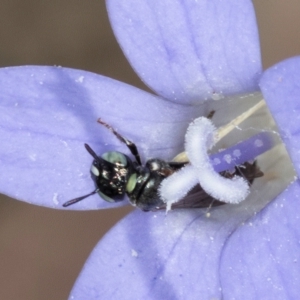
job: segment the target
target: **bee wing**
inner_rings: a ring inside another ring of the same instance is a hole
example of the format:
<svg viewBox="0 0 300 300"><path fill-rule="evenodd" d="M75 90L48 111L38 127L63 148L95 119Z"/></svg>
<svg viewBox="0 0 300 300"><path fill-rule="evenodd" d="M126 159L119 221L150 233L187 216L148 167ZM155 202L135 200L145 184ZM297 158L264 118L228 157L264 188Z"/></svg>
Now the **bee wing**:
<svg viewBox="0 0 300 300"><path fill-rule="evenodd" d="M217 200L212 197L205 192L200 185L197 185L189 192L187 196L180 200L179 202L172 204L172 209L187 208L205 208L218 206L226 204L226 203Z"/></svg>

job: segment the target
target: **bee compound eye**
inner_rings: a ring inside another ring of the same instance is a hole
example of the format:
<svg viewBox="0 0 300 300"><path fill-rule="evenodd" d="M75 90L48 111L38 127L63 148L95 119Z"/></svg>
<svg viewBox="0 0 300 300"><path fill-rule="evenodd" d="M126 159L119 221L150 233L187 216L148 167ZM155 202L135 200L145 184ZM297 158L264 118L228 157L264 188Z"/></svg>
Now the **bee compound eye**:
<svg viewBox="0 0 300 300"><path fill-rule="evenodd" d="M126 185L126 191L129 193L131 193L134 189L136 185L137 181L137 174L135 173L131 175Z"/></svg>
<svg viewBox="0 0 300 300"><path fill-rule="evenodd" d="M92 163L91 170L90 168L91 173L97 177L99 177L100 173L98 168L93 164Z"/></svg>
<svg viewBox="0 0 300 300"><path fill-rule="evenodd" d="M108 162L113 164L117 164L122 166L126 166L127 164L127 160L124 154L114 151L110 151L112 152L107 152L102 155L102 158Z"/></svg>
<svg viewBox="0 0 300 300"><path fill-rule="evenodd" d="M99 196L104 200L111 203L115 203L116 201L113 199L109 197L100 191L98 191Z"/></svg>

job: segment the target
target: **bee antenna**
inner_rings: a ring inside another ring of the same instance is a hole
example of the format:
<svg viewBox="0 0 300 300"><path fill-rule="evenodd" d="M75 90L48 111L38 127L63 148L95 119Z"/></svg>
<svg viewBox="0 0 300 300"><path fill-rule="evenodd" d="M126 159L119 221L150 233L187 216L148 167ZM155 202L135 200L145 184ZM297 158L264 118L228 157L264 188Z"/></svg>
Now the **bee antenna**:
<svg viewBox="0 0 300 300"><path fill-rule="evenodd" d="M76 203L92 195L93 195L98 192L98 189L97 189L92 192L86 195L70 200L66 202L61 206L66 207L67 207Z"/></svg>
<svg viewBox="0 0 300 300"><path fill-rule="evenodd" d="M100 160L100 159L97 155L88 144L84 144L84 145L86 149L92 157L96 160Z"/></svg>

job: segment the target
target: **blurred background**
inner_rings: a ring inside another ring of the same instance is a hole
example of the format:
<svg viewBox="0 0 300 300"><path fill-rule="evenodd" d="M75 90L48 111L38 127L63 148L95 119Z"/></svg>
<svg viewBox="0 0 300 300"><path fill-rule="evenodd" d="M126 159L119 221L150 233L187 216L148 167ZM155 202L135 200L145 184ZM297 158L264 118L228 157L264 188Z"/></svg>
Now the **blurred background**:
<svg viewBox="0 0 300 300"><path fill-rule="evenodd" d="M92 249L101 238L114 224L131 210L130 208L85 212L58 211L29 205L0 195L0 299L9 300L21 299L30 300L66 299L78 274ZM47 1L29 0L0 0L0 66L33 65L58 65L91 71L146 89L125 59L115 39L109 24L104 1L58 0ZM296 0L285 1L277 0L256 0L254 3L256 10L261 40L263 63L264 69L286 58L300 54L300 2Z"/></svg>

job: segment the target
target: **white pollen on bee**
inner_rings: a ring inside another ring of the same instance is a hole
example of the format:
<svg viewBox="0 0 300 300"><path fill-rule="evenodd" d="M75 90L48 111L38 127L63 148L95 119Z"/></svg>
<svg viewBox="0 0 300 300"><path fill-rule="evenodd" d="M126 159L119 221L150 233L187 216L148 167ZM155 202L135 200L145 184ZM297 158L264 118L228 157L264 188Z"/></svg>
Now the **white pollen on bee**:
<svg viewBox="0 0 300 300"><path fill-rule="evenodd" d="M257 139L257 141L256 139L254 143L256 147L262 147L263 145L263 141L261 139Z"/></svg>
<svg viewBox="0 0 300 300"><path fill-rule="evenodd" d="M242 156L241 155L241 151L239 149L235 149L233 152L233 156L238 157Z"/></svg>
<svg viewBox="0 0 300 300"><path fill-rule="evenodd" d="M99 169L93 165L91 167L91 171L94 175L98 177L100 174Z"/></svg>
<svg viewBox="0 0 300 300"><path fill-rule="evenodd" d="M160 167L160 165L156 162L152 162L151 165L151 170L154 171L159 169Z"/></svg>

